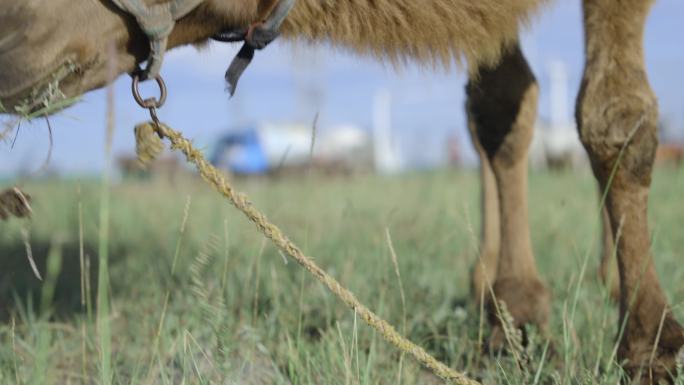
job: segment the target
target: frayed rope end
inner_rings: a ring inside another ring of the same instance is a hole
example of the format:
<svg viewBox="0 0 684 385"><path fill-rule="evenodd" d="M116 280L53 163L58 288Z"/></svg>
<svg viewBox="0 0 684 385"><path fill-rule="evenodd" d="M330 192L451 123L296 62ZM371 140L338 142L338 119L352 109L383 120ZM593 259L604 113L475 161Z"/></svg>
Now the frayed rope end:
<svg viewBox="0 0 684 385"><path fill-rule="evenodd" d="M136 147L137 158L139 165L143 168L147 168L151 162L155 160L161 153L164 149L164 144L157 131L154 123L148 122L139 124L135 127Z"/></svg>

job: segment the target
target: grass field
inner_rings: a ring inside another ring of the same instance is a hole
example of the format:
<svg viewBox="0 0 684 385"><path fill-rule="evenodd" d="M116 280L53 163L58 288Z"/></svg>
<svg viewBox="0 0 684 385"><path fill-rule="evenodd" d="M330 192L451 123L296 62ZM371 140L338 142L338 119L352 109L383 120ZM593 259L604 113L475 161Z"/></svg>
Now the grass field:
<svg viewBox="0 0 684 385"><path fill-rule="evenodd" d="M187 179L173 185L163 182L125 182L111 187L109 232L100 237L101 190L98 182L54 181L23 186L34 198L32 222L0 222L0 384L101 384L208 384L439 384L438 380L395 351L303 270L275 250L240 214L197 180ZM300 246L363 301L414 341L451 366L487 384L616 384L621 373L613 358L617 309L597 282L598 216L595 188L590 174L533 174L530 181L531 221L534 248L540 268L554 295L550 344L533 330L531 343L520 355L522 368L515 363L517 355L488 356L479 349L489 330L468 298L468 273L476 254L479 225L478 181L475 172L439 172L399 177L362 176L351 179L296 178L277 181L238 181L239 188ZM678 317L684 320L684 270L681 266L684 239L681 194L684 189L684 172L659 171L655 177L650 210L657 269ZM98 240L108 242L109 308L97 310ZM44 281L34 278L26 257L26 238ZM399 280L389 252L388 231L398 258Z"/></svg>

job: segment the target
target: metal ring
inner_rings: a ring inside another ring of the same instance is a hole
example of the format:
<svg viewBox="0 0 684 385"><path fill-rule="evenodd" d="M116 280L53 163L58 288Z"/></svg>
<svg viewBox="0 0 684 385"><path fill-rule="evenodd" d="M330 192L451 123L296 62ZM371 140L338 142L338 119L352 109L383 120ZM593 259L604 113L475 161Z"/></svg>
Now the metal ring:
<svg viewBox="0 0 684 385"><path fill-rule="evenodd" d="M164 104L166 100L167 94L167 89L164 81L160 75L155 76L154 79L158 86L160 91L160 95L158 99L154 97L143 99L140 93L139 89L139 85L141 78L141 74L136 72L133 76L132 88L132 92L135 100L141 107L146 109L157 108L161 108Z"/></svg>

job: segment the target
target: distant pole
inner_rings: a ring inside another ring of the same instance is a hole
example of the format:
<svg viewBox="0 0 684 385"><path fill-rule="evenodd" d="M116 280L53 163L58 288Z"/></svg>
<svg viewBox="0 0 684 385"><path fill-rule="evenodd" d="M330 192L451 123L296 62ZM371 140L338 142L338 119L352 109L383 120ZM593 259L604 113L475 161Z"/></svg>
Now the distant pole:
<svg viewBox="0 0 684 385"><path fill-rule="evenodd" d="M383 174L390 174L398 172L400 168L399 162L392 139L391 106L391 93L386 89L380 89L375 93L373 108L373 137L374 159L375 168L376 172Z"/></svg>
<svg viewBox="0 0 684 385"><path fill-rule="evenodd" d="M318 113L322 110L326 98L325 83L325 63L320 48L316 48L300 44L292 44L292 48L294 52L292 63L292 72L296 90L297 97L295 102L296 106L297 120L309 122Z"/></svg>
<svg viewBox="0 0 684 385"><path fill-rule="evenodd" d="M554 60L549 63L548 68L550 79L550 86L551 130L557 130L571 127L568 105L568 78L566 66L564 62L560 60Z"/></svg>

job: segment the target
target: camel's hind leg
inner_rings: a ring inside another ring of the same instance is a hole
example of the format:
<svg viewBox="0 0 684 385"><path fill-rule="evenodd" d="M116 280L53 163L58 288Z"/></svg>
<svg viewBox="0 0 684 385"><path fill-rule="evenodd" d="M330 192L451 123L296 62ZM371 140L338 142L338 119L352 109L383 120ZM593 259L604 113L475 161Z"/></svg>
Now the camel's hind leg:
<svg viewBox="0 0 684 385"><path fill-rule="evenodd" d="M584 14L587 62L577 107L577 115L580 137L590 157L594 173L603 189L609 188L606 203L613 233L621 235L616 238L620 285L620 325L625 324L619 344L618 357L631 376L638 378L642 384L656 383L660 379L671 380L667 372L674 372L677 353L684 344L684 331L672 314L659 282L651 255L647 210L652 168L657 142L657 109L656 100L648 82L644 64L642 40L645 21L652 1L646 0L584 0Z"/></svg>
<svg viewBox="0 0 684 385"><path fill-rule="evenodd" d="M481 238L478 252L479 254L473 266L471 280L472 295L478 304L488 296L490 288L494 283L496 275L500 250L500 222L499 201L496 180L486 153L479 141L477 134L477 126L474 120L469 117L468 123L471 139L480 161L481 205Z"/></svg>
<svg viewBox="0 0 684 385"><path fill-rule="evenodd" d="M499 301L504 302L517 325L534 324L542 328L546 326L550 304L549 292L539 278L532 250L528 219L527 185L528 149L532 138L537 109L538 85L519 47L515 46L507 50L499 64L492 68L481 68L476 77L472 78L467 87L469 119L474 126L480 143L486 154L495 177L498 191L500 218L501 244L493 290L497 302L487 295L490 320L495 327L490 346L499 348L502 338L499 322Z"/></svg>

